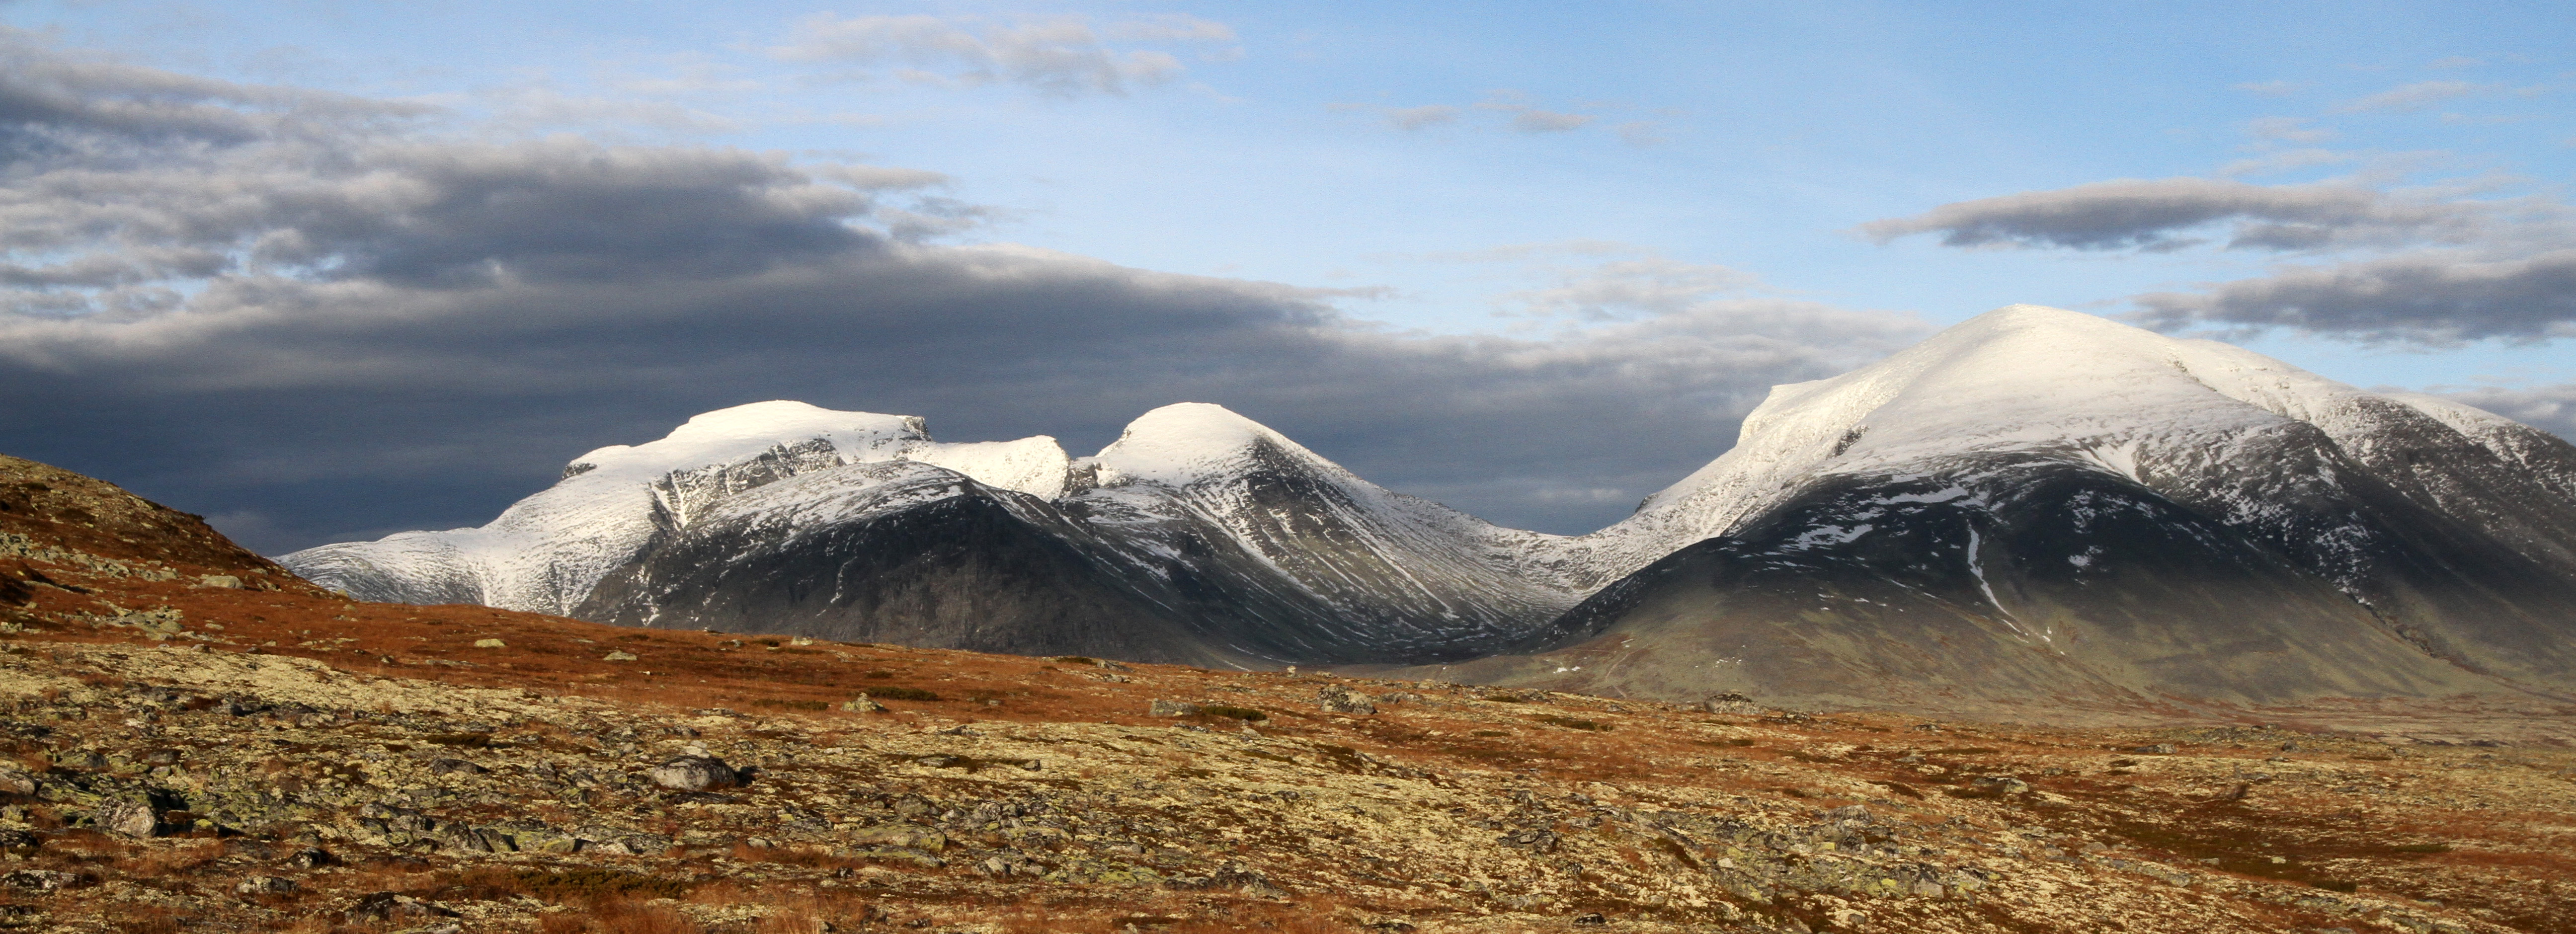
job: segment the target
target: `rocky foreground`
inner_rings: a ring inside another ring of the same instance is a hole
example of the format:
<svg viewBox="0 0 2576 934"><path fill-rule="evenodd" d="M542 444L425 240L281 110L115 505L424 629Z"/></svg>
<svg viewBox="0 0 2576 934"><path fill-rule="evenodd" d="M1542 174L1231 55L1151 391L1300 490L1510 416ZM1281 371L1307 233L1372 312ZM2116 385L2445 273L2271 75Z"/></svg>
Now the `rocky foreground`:
<svg viewBox="0 0 2576 934"><path fill-rule="evenodd" d="M1304 672L1240 672L611 627L472 607L349 602L223 543L199 523L86 479L13 460L0 472L0 924L49 931L1037 932L1042 931L2531 931L2576 931L2576 763L2560 708L2267 711L2159 725L2071 728L1777 710L1740 697L1687 706Z"/></svg>

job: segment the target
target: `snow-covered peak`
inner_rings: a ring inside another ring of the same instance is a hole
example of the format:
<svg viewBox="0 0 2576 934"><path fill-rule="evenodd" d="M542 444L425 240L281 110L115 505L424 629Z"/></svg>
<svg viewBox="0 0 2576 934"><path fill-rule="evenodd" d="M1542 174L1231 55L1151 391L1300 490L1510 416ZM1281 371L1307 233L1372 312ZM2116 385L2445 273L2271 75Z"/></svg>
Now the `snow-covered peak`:
<svg viewBox="0 0 2576 934"><path fill-rule="evenodd" d="M1154 409L1132 421L1116 440L1088 461L1098 467L1102 485L1116 485L1139 480L1179 487L1204 480L1241 474L1257 466L1265 455L1288 457L1341 477L1347 472L1275 431L1219 405L1204 403L1179 403Z"/></svg>
<svg viewBox="0 0 2576 934"><path fill-rule="evenodd" d="M930 441L923 422L919 417L830 410L798 401L775 400L735 406L695 415L660 439L638 445L613 445L596 449L573 460L566 468L566 478L593 477L589 482L650 482L671 473L743 461L781 445L791 445L819 439L829 444L840 460L856 461L888 459L908 443Z"/></svg>
<svg viewBox="0 0 2576 934"><path fill-rule="evenodd" d="M1737 446L1689 477L1647 499L1638 515L1603 533L1614 551L1633 551L1629 561L1724 532L1813 475L1910 471L1954 456L2011 451L2056 456L2136 478L2142 454L2187 448L2205 450L2227 438L2303 421L2338 437L2365 431L2370 403L2383 398L2247 350L2212 341L2176 339L2087 314L2033 305L2013 305L1972 318L1873 365L1829 379L1778 386L1744 422Z"/></svg>

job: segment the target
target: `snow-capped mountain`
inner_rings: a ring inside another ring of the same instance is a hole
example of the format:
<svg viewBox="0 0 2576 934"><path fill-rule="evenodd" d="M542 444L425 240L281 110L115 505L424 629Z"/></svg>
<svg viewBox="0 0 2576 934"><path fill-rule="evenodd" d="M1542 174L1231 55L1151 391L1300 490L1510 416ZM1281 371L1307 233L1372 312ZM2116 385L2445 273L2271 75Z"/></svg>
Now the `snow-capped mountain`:
<svg viewBox="0 0 2576 934"><path fill-rule="evenodd" d="M485 527L445 531L400 533L377 542L325 545L286 556L301 575L368 599L423 603L476 603L531 612L569 614L607 573L635 559L656 537L687 526L718 500L793 475L855 463L913 461L936 465L998 487L1047 496L1062 492L1069 460L1051 438L1037 437L1004 443L947 445L931 442L919 418L826 410L799 402L775 401L740 406L696 416L662 439L636 446L616 445L593 450L568 464L559 483L515 504Z"/></svg>
<svg viewBox="0 0 2576 934"><path fill-rule="evenodd" d="M488 526L313 548L282 559L303 575L371 599L481 603L624 623L1229 665L1317 662L1423 664L1449 680L1497 680L1682 698L1727 689L1846 702L1914 696L2278 699L2576 689L2576 449L2548 434L2439 398L2366 392L2226 344L2165 337L2080 313L2016 305L1968 321L1874 365L1831 379L1779 387L1745 422L1739 444L1607 529L1574 538L1511 530L1373 485L1268 428L1215 405L1179 404L1148 412L1096 456L1072 459L1049 437L967 445L933 442L918 419L768 402L699 415L660 441L592 451Z"/></svg>
<svg viewBox="0 0 2576 934"><path fill-rule="evenodd" d="M370 599L476 603L640 625L708 627L1017 651L1058 651L1186 661L1432 660L1469 657L1524 638L1583 596L1569 573L1537 556L1562 538L1497 528L1442 506L1377 488L1267 428L1215 405L1179 404L1148 412L1097 457L1071 460L1051 438L976 444L933 443L917 418L826 410L794 402L767 402L702 414L660 441L591 451L567 467L562 482L513 506L489 526L311 548L282 559L312 579Z"/></svg>
<svg viewBox="0 0 2576 934"><path fill-rule="evenodd" d="M2265 700L2328 695L2434 694L2496 689L2500 680L2565 689L2576 683L2576 449L2551 436L2451 402L2365 392L2223 343L2172 339L2084 314L2016 305L1968 321L1875 365L1828 380L1779 387L1746 422L1736 448L1582 544L1608 566L1645 565L1552 625L1542 656L1495 660L1454 676L1579 683L1600 689L1676 695L1729 687L1778 695L1855 698L1908 693L2157 695Z"/></svg>

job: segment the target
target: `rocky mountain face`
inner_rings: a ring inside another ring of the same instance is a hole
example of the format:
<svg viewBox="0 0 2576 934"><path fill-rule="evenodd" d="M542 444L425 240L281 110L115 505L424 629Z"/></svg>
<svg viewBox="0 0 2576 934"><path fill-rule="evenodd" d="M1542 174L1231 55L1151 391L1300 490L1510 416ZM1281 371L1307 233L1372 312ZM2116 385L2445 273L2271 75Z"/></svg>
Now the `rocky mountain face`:
<svg viewBox="0 0 2576 934"><path fill-rule="evenodd" d="M2317 698L2576 691L2576 449L2550 435L2441 399L2368 393L2221 343L2172 339L2079 313L2016 305L1967 322L1876 365L1828 380L1780 387L1746 421L1739 445L1604 530L1576 538L1510 530L1369 483L1271 430L1213 405L1181 404L1149 412L1097 456L1072 459L1047 437L992 444L933 443L919 420L772 402L703 414L661 441L584 454L559 482L484 527L314 548L281 559L305 576L369 599L479 603L630 624L1251 667L1316 663L1418 665L1440 677L1684 699L1724 689L1841 703L2052 697L2118 704L2187 699L2254 704Z"/></svg>

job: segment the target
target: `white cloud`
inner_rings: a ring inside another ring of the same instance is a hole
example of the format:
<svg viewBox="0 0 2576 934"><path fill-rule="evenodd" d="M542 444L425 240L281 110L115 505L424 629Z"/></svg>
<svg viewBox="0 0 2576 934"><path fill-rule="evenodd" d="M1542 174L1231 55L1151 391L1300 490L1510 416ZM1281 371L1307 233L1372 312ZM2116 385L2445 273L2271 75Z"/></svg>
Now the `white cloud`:
<svg viewBox="0 0 2576 934"><path fill-rule="evenodd" d="M2437 80L2410 84L2348 102L2334 109L2339 113L2407 113L2420 112L2440 102L2498 90L2495 86L2456 80Z"/></svg>
<svg viewBox="0 0 2576 934"><path fill-rule="evenodd" d="M2337 134L2334 130L2306 126L2306 118L2276 116L2259 118L2249 121L2246 126L2247 133L2256 139L2300 143L2312 143L2333 139Z"/></svg>
<svg viewBox="0 0 2576 934"><path fill-rule="evenodd" d="M1455 122L1460 114L1459 108L1446 105L1427 105L1407 108L1390 108L1383 111L1384 118L1392 125L1405 130L1417 130Z"/></svg>
<svg viewBox="0 0 2576 934"><path fill-rule="evenodd" d="M918 14L837 16L821 13L799 22L784 42L767 50L780 60L887 68L898 79L920 84L971 87L1009 82L1052 96L1074 97L1086 94L1124 95L1136 87L1168 83L1186 71L1176 55L1161 49L1112 47L1111 41L1175 44L1226 42L1235 36L1224 24L1183 16L1117 22L1096 30L1086 18L1068 17L1005 24Z"/></svg>

